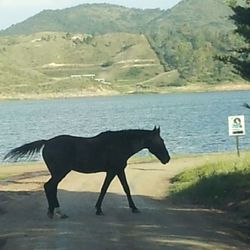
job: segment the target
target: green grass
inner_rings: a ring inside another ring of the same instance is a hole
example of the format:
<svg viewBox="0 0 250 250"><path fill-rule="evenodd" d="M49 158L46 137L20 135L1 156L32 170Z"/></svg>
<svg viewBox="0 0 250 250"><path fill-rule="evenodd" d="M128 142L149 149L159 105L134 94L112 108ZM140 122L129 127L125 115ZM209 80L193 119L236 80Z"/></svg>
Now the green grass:
<svg viewBox="0 0 250 250"><path fill-rule="evenodd" d="M246 216L250 217L250 153L247 153L244 157L235 159L228 157L230 159L223 158L219 159L218 162L206 164L196 168L185 171L172 178L172 184L170 188L170 197L176 202L196 204L211 208L211 207L225 209L233 208L239 210L243 210Z"/></svg>
<svg viewBox="0 0 250 250"><path fill-rule="evenodd" d="M3 180L5 179L10 175L6 174L2 174L4 173L0 174L0 180Z"/></svg>

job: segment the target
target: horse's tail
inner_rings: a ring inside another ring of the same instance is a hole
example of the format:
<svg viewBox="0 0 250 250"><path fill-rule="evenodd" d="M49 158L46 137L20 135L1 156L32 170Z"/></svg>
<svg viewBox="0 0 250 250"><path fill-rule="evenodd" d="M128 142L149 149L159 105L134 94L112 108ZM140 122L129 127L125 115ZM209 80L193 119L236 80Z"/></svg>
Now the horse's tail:
<svg viewBox="0 0 250 250"><path fill-rule="evenodd" d="M20 158L22 158L26 156L28 159L28 157L32 157L35 153L38 153L45 144L46 142L46 140L39 140L37 141L36 141L22 145L22 146L15 148L10 151L5 155L3 160L12 160L16 161Z"/></svg>

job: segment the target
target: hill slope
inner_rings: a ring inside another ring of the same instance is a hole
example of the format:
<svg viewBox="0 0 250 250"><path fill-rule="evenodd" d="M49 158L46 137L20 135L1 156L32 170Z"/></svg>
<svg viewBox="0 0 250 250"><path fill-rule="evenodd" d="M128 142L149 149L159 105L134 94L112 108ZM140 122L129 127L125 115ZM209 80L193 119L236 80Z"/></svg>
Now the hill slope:
<svg viewBox="0 0 250 250"><path fill-rule="evenodd" d="M206 28L213 29L217 31L227 29L232 29L233 25L228 21L228 16L232 15L232 11L230 7L226 5L224 0L183 0L180 2L170 10L166 11L152 21L150 27L151 29L162 28L176 28L185 25L192 27L192 29L198 29L206 27Z"/></svg>
<svg viewBox="0 0 250 250"><path fill-rule="evenodd" d="M191 83L208 84L216 84L220 82L240 80L231 70L231 66L215 60L215 56L243 42L233 34L234 25L228 19L232 12L223 0L183 0L170 10L164 11L158 9L150 10L131 9L120 6L105 4L85 4L62 10L46 10L20 23L0 32L0 91L5 94L26 93L54 93L64 91L95 91L104 89L121 92L142 91L163 91L169 86L183 86Z"/></svg>
<svg viewBox="0 0 250 250"><path fill-rule="evenodd" d="M232 10L226 5L224 0L183 0L171 9L165 11L158 9L148 9L144 10L140 9L128 8L122 6L107 4L84 4L73 7L60 10L45 10L22 22L12 26L0 32L0 34L5 35L32 34L32 33L48 31L65 32L82 32L92 34L101 34L119 32L139 33L144 31L162 29L160 28L168 29L180 27L184 25L188 25L195 29L207 27L211 28L213 27L216 31L224 29L232 29L232 25L228 20L228 16L232 15Z"/></svg>
<svg viewBox="0 0 250 250"><path fill-rule="evenodd" d="M21 93L37 94L44 93L70 92L79 91L87 91L92 92L106 90L122 92L133 91L137 82L141 82L163 73L163 69L156 55L149 45L146 38L142 35L125 33L117 33L95 36L83 34L55 33L47 32L29 35L13 37L0 37L0 93L7 95L17 95Z"/></svg>
<svg viewBox="0 0 250 250"><path fill-rule="evenodd" d="M231 7L227 6L224 0L183 0L170 10L165 12L160 16L149 23L146 33L151 44L154 49L159 56L166 70L177 69L180 74L181 79L184 79L189 82L201 82L214 83L222 81L234 81L238 77L231 73L231 65L227 65L215 60L215 56L226 51L240 43L240 39L233 34L234 25L230 22L229 17L232 13Z"/></svg>
<svg viewBox="0 0 250 250"><path fill-rule="evenodd" d="M59 10L45 10L30 18L22 22L12 26L0 33L4 35L30 34L38 32L50 31L63 32L82 32L92 34L101 34L117 32L128 32L137 33L141 31L149 21L150 21L163 13L160 9L150 10L132 9L120 6L107 4L83 4L75 7Z"/></svg>

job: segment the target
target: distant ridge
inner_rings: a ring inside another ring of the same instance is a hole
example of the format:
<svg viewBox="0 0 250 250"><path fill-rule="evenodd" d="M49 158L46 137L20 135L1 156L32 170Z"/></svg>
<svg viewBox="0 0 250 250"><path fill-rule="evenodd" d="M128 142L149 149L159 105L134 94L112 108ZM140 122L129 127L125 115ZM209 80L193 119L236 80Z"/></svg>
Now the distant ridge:
<svg viewBox="0 0 250 250"><path fill-rule="evenodd" d="M13 35L30 34L38 32L44 32L48 31L57 32L80 32L92 34L101 34L117 32L128 32L133 33L146 32L151 29L157 29L161 27L168 28L181 26L187 24L194 27L208 27L214 29L229 29L233 27L228 21L228 16L232 15L232 10L226 5L224 0L183 0L169 10L151 9L144 9L146 10L125 7L111 4L84 4L69 8L58 10L45 10L31 17L0 32L1 35Z"/></svg>
<svg viewBox="0 0 250 250"><path fill-rule="evenodd" d="M155 28L160 26L171 27L180 27L183 25L187 25L191 26L195 29L198 28L202 28L206 27L206 28L219 30L222 29L232 29L232 24L228 20L228 16L232 15L232 11L230 7L226 5L225 0L183 0L180 2L171 9L166 11L161 15L154 20L151 27Z"/></svg>
<svg viewBox="0 0 250 250"><path fill-rule="evenodd" d="M53 32L82 32L92 34L102 34L116 32L128 32L137 33L142 31L145 27L145 25L163 13L161 9L144 10L132 8L127 8L119 5L103 4L84 4L60 10L45 10L33 16L22 22L12 26L2 31L1 34L6 35L11 35L30 34L38 32L52 31Z"/></svg>

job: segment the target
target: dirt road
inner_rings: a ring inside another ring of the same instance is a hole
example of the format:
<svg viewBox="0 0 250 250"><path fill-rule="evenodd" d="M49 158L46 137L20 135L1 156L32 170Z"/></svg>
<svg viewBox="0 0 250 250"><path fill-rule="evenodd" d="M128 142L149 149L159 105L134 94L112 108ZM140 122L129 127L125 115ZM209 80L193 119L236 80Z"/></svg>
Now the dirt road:
<svg viewBox="0 0 250 250"><path fill-rule="evenodd" d="M204 161L207 159L175 159L169 164L164 166L159 163L132 164L128 166L127 171L128 179L135 203L142 213L133 215L128 207L126 198L117 179L112 183L103 203L103 211L106 216L96 216L94 206L104 178L103 174L84 175L72 172L59 184L59 197L63 211L70 217L64 220L56 219L51 220L46 217L47 204L42 186L49 176L43 164L36 165L32 167L19 166L15 167L1 167L0 173L4 174L6 172L20 173L20 177L13 177L6 181L0 181L0 249L7 250L76 250L80 249L93 250L140 249L147 250L170 249L250 249L250 245L243 243L233 234L223 214L217 211L173 206L166 198L169 179L183 168L191 167L200 161Z"/></svg>

